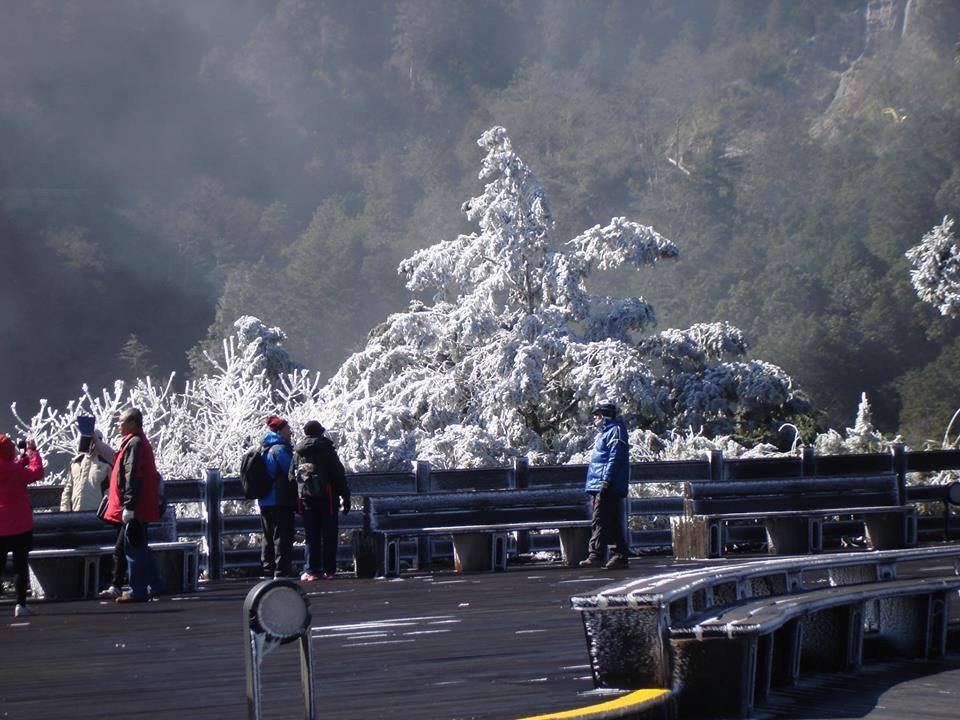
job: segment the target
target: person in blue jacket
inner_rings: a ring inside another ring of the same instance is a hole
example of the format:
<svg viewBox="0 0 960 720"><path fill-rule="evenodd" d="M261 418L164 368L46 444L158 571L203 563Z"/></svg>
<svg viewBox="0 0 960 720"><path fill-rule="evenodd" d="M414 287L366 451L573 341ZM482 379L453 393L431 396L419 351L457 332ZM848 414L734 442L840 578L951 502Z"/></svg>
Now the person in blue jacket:
<svg viewBox="0 0 960 720"><path fill-rule="evenodd" d="M629 549L624 521L624 503L628 493L630 476L629 441L626 429L622 421L617 418L617 407L612 403L600 403L591 410L597 434L586 478L585 492L592 496L592 527L588 557L579 564L583 567L598 567L602 564L605 569L628 568ZM603 559L609 545L615 546L605 565Z"/></svg>
<svg viewBox="0 0 960 720"><path fill-rule="evenodd" d="M258 501L261 515L261 557L262 573L264 577L293 577L292 557L295 528L296 486L289 481L288 474L292 456L292 431L286 420L273 415L268 418L266 423L269 429L262 442L262 452L268 473L273 480L273 485L268 495Z"/></svg>

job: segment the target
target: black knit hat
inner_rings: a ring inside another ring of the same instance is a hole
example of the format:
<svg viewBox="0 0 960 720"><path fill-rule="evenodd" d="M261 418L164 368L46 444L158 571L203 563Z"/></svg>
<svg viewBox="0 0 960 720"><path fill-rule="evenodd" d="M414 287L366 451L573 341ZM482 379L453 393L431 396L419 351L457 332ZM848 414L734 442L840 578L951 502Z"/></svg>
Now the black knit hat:
<svg viewBox="0 0 960 720"><path fill-rule="evenodd" d="M321 437L325 431L325 429L319 421L311 420L306 423L303 427L304 434L309 437Z"/></svg>
<svg viewBox="0 0 960 720"><path fill-rule="evenodd" d="M607 402L601 403L594 406L591 412L591 415L599 415L603 417L612 418L616 417L617 413L617 408L615 404Z"/></svg>

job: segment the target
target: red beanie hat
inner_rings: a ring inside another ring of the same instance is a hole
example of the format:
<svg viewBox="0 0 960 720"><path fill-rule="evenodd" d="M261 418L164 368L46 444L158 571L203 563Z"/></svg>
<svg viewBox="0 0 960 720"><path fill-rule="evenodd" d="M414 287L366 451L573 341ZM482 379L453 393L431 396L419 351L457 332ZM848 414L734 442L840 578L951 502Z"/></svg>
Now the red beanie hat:
<svg viewBox="0 0 960 720"><path fill-rule="evenodd" d="M15 445L14 444L10 437L5 434L0 434L0 459L8 461L12 461L15 460L17 454Z"/></svg>
<svg viewBox="0 0 960 720"><path fill-rule="evenodd" d="M271 415L266 421L266 425L274 432L278 432L288 425L287 421L275 415Z"/></svg>

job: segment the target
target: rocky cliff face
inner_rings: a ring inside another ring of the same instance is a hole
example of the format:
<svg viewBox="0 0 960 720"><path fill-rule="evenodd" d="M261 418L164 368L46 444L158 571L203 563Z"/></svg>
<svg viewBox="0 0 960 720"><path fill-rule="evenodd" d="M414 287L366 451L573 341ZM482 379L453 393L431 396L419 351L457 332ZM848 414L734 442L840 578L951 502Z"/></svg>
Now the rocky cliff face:
<svg viewBox="0 0 960 720"><path fill-rule="evenodd" d="M866 0L859 9L851 13L827 34L813 38L798 51L799 57L820 68L821 93L817 93L824 102L823 112L812 121L810 131L812 136L830 138L844 119L855 117L865 112L882 113L893 122L902 122L909 116L910 108L901 106L883 87L892 75L904 77L921 72L925 62L940 62L950 58L960 23L960 5L952 0Z"/></svg>

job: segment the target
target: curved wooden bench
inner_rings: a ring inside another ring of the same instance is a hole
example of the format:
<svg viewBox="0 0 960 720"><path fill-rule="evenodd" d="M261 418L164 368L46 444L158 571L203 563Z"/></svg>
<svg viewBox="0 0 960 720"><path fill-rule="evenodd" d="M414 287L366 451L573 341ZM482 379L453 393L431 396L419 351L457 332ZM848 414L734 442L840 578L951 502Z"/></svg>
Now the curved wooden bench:
<svg viewBox="0 0 960 720"><path fill-rule="evenodd" d="M668 630L713 609L761 597L781 596L810 590L825 582L838 586L865 582L888 581L911 575L909 564L937 562L952 568L954 574L960 575L960 544L896 550L837 553L810 556L782 557L694 567L611 585L596 593L571 598L571 607L581 612L595 684L606 687L633 688L654 686L669 687L672 681Z"/></svg>
<svg viewBox="0 0 960 720"><path fill-rule="evenodd" d="M740 603L669 629L674 668L673 682L682 716L749 716L754 705L767 699L772 685L794 685L802 671L856 671L864 659L865 622L868 615L868 602L877 604L876 624L870 628L874 644L882 644L886 653L902 657L926 659L944 656L947 636L948 595L960 588L960 576L926 577L828 587L786 596L762 598Z"/></svg>

